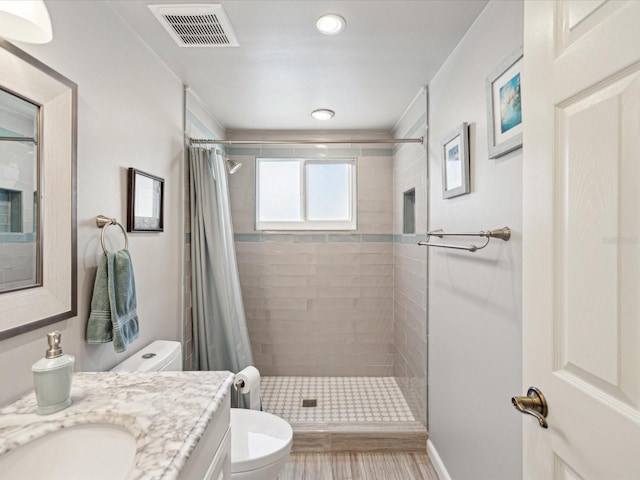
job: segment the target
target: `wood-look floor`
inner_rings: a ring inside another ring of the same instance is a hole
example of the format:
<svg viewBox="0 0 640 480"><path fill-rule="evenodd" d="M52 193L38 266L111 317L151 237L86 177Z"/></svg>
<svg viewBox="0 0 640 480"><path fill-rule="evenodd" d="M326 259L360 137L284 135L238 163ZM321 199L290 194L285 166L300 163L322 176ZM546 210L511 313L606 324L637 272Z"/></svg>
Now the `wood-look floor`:
<svg viewBox="0 0 640 480"><path fill-rule="evenodd" d="M438 480L437 475L426 453L409 452L359 453L333 452L335 453L299 453L291 454L285 467L276 480Z"/></svg>

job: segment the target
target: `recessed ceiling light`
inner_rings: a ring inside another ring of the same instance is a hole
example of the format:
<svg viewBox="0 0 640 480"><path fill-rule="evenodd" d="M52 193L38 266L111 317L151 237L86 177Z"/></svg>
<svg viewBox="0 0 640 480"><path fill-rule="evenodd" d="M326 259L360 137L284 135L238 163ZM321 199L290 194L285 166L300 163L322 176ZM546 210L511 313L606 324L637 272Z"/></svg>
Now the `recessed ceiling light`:
<svg viewBox="0 0 640 480"><path fill-rule="evenodd" d="M346 22L344 18L338 15L334 14L327 14L319 18L316 23L316 28L322 33L326 35L336 35L340 33L344 30L346 26Z"/></svg>
<svg viewBox="0 0 640 480"><path fill-rule="evenodd" d="M328 120L334 117L335 113L334 111L327 109L318 109L311 112L311 116L316 119L319 120Z"/></svg>

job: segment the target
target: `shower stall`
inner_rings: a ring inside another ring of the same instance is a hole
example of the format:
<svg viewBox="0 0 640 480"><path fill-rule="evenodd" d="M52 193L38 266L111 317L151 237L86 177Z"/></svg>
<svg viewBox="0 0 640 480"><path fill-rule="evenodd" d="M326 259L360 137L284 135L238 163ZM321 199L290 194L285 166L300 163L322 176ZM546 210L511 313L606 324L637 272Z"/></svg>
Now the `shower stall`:
<svg viewBox="0 0 640 480"><path fill-rule="evenodd" d="M422 92L408 109L393 132L302 133L292 132L235 132L226 139L239 142L226 147L229 160L244 165L228 179L236 254L245 314L255 366L261 371L263 409L287 419L294 428L294 451L378 449L425 450L427 418L427 386L426 249L416 245L425 238L427 227L427 173L426 146L420 142L378 143L380 139L426 136L426 92ZM348 159L354 163L356 179L353 196L357 206L357 229L349 230L268 231L256 229L256 166L261 159L307 159L315 163ZM296 144L279 144L282 139L301 142ZM322 138L323 143L304 141L310 138ZM187 324L184 337L190 340Z"/></svg>

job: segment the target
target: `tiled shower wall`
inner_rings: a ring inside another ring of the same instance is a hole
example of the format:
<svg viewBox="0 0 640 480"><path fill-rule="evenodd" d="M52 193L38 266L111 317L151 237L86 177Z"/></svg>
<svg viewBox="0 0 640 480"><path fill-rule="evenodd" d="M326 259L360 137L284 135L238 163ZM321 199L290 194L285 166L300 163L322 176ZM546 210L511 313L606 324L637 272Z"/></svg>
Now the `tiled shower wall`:
<svg viewBox="0 0 640 480"><path fill-rule="evenodd" d="M393 195L394 245L393 251L394 281L394 375L415 417L426 425L427 385L427 285L426 274L427 248L418 246L417 241L425 239L427 228L427 170L426 149L424 145L416 144L399 144L394 151L393 176ZM397 125L394 133L396 138L415 137L426 136L427 116L426 91L422 91L416 98ZM415 189L415 234L403 234L403 194L410 189Z"/></svg>
<svg viewBox="0 0 640 480"><path fill-rule="evenodd" d="M230 179L230 192L239 272L249 332L257 368L265 375L354 376L393 376L393 209L392 192L393 152L391 145L348 146L338 145L325 148L263 147L230 149L231 158L244 164ZM346 158L358 158L358 230L350 232L328 232L278 233L256 232L254 225L255 197L255 157ZM317 132L302 135L317 137ZM294 136L283 132L282 138ZM256 138L257 133L244 134Z"/></svg>

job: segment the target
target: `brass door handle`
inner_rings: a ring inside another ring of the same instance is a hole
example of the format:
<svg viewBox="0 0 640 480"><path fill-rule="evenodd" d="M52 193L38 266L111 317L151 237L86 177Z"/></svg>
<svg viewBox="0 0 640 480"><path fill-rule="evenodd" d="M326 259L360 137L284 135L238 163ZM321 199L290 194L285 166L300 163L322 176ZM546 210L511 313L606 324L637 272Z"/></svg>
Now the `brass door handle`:
<svg viewBox="0 0 640 480"><path fill-rule="evenodd" d="M546 420L546 417L548 413L548 407L546 399L540 390L533 386L528 389L527 396L512 397L512 403L515 408L522 413L532 415L538 420L540 427L544 428L548 428L548 424Z"/></svg>

